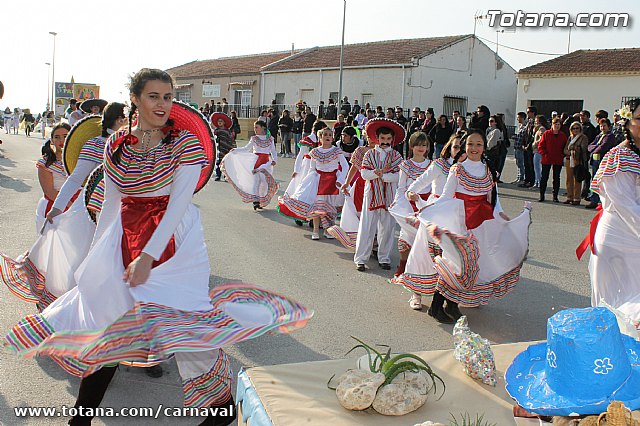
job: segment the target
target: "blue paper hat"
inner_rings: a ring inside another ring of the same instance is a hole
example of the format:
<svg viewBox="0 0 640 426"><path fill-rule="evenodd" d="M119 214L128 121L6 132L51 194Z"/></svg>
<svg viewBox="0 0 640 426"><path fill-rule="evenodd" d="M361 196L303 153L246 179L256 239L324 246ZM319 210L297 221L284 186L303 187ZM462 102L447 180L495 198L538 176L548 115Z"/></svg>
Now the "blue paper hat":
<svg viewBox="0 0 640 426"><path fill-rule="evenodd" d="M640 342L620 333L615 315L607 308L595 307L582 309L572 309L559 312L549 319L547 325L547 342L533 345L518 355L506 371L505 378L507 391L518 404L529 411L541 415L558 416L597 414L604 412L613 400L621 401L632 410L640 409Z"/></svg>

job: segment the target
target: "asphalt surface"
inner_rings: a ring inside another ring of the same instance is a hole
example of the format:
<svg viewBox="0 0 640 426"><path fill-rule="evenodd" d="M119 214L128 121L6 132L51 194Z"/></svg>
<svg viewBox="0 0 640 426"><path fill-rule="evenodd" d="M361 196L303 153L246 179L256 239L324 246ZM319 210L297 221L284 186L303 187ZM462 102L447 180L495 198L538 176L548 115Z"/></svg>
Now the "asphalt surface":
<svg viewBox="0 0 640 426"><path fill-rule="evenodd" d="M423 311L413 311L408 306L409 295L404 289L387 283L399 258L395 252L392 271L381 271L373 257L365 274L356 271L352 254L334 240L311 241L309 227L300 228L274 210L274 202L262 212L254 212L250 204L243 204L229 183L212 181L193 200L201 210L212 269L211 285L228 282L253 283L289 296L315 310L315 315L306 328L289 335L265 336L227 348L236 373L241 366L247 367L341 358L353 345L351 334L371 343L389 344L395 351L418 351L453 348L452 325L439 325ZM590 287L586 260L576 261L574 250L587 232L592 210L550 202L538 203L538 192L504 184L500 188L502 206L507 214L514 216L521 212L524 201L532 201L534 206L530 231L530 251L516 289L504 298L477 309L463 309L472 330L496 343L538 340L546 337L546 319L560 309L589 306ZM8 135L0 131L0 211L0 252L15 257L27 250L36 238L34 210L41 193L34 164L38 160L42 138ZM50 407L73 406L80 379L70 376L47 358L21 359L6 350L0 350L0 425L64 425L66 418L16 418L13 407ZM158 379L148 378L141 369L120 368L103 401L104 407L179 407L183 404L180 380L174 361L165 364L165 375ZM35 306L16 299L5 286L0 286L0 332L4 333L24 316L35 312ZM151 424L196 425L196 419L161 418L155 419L100 418L94 421L95 425L142 425ZM275 173L282 192L286 188L293 166L294 159L281 159ZM515 179L515 164L512 157L506 162L504 182Z"/></svg>

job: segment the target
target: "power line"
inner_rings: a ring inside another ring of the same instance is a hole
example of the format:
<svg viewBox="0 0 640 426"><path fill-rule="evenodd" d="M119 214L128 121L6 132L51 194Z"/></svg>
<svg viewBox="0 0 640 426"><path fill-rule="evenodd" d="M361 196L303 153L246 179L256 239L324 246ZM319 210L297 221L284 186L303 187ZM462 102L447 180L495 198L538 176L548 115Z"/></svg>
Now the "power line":
<svg viewBox="0 0 640 426"><path fill-rule="evenodd" d="M542 55L554 56L558 56L565 55L562 53L553 53L539 52L522 49L511 47L500 43L500 47L502 47L513 50L528 53ZM486 42L494 44L498 44L494 41L492 41L483 37L477 36L476 37Z"/></svg>

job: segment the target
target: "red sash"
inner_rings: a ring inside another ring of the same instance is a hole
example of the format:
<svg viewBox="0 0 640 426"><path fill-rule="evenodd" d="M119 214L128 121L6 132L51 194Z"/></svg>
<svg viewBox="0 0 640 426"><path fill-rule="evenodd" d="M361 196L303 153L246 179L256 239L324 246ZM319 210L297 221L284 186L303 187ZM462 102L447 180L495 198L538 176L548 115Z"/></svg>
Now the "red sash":
<svg viewBox="0 0 640 426"><path fill-rule="evenodd" d="M158 197L126 197L122 199L121 214L123 233L121 244L124 268L127 268L130 263L139 256L145 246L151 238L160 221L164 215L169 200L169 196L162 196ZM175 253L175 238L172 236L159 260L153 262L152 267L156 267L171 258Z"/></svg>
<svg viewBox="0 0 640 426"><path fill-rule="evenodd" d="M603 214L602 204L598 204L597 209L598 213L594 216L590 223L590 232L579 245L576 249L576 255L579 261L586 251L590 245L592 254L596 254L594 246L595 236L597 226Z"/></svg>
<svg viewBox="0 0 640 426"><path fill-rule="evenodd" d="M318 187L317 195L338 195L340 190L336 187L337 181L337 175L338 169L330 172L316 171L320 176Z"/></svg>
<svg viewBox="0 0 640 426"><path fill-rule="evenodd" d="M494 218L493 212L493 208L487 199L487 195L473 196L459 192L455 192L455 198L463 200L465 209L465 221L467 229L474 229L481 225L486 220L490 220Z"/></svg>
<svg viewBox="0 0 640 426"><path fill-rule="evenodd" d="M424 201L427 201L431 194L431 192L427 192L429 193L422 194L418 194L420 198ZM410 203L412 207L414 212L418 212L419 210L416 205L415 201L410 200Z"/></svg>
<svg viewBox="0 0 640 426"><path fill-rule="evenodd" d="M353 201L355 205L357 211L359 214L362 210L364 196L365 182L362 178L359 170L355 173L353 181L355 186L353 192Z"/></svg>
<svg viewBox="0 0 640 426"><path fill-rule="evenodd" d="M46 216L50 211L53 206L55 200L51 200L50 198L45 195L44 194L44 198L48 201L46 206L44 215ZM74 194L67 206L64 210L66 212L68 209L70 207L80 194L81 190L80 190Z"/></svg>
<svg viewBox="0 0 640 426"><path fill-rule="evenodd" d="M256 153L255 155L259 156L258 157L254 165L254 169L256 169L262 165L266 164L270 162L270 156L269 154L261 153Z"/></svg>

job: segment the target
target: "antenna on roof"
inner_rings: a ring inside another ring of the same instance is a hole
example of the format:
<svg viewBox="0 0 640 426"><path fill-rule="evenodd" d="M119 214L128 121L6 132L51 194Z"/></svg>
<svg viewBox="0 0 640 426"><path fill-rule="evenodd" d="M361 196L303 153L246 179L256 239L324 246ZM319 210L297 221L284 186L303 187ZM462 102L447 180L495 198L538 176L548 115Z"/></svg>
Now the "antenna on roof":
<svg viewBox="0 0 640 426"><path fill-rule="evenodd" d="M291 55L293 55L295 50L294 44L292 41L291 50Z"/></svg>

